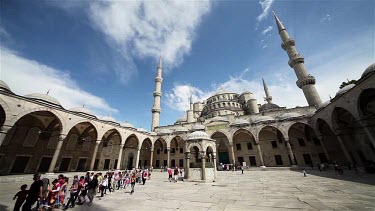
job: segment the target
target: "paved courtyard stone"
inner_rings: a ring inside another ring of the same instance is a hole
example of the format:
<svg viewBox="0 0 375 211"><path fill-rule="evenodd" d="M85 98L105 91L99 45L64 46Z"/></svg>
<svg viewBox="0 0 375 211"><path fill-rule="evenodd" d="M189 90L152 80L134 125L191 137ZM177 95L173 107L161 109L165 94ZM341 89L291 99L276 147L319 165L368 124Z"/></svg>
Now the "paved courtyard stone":
<svg viewBox="0 0 375 211"><path fill-rule="evenodd" d="M240 171L234 172L218 172L218 179L214 182L203 183L180 181L176 183L168 181L166 172L153 172L151 180L147 181L145 186L136 184L134 195L129 195L129 189L106 194L101 201L97 196L92 206L82 205L77 205L72 211L96 210L100 211L107 210L224 210L375 210L375 176L368 174L357 174L347 171L347 174L339 176L332 171L328 172L309 171L307 177L303 177L302 173L298 171L263 171L249 170L242 175ZM14 180L13 182L5 182L5 178L0 178L2 182L0 192L0 210L13 210L14 201L12 199L19 186L25 183L30 187L31 181ZM33 175L22 175L24 180ZM72 177L75 173L69 173L68 177Z"/></svg>

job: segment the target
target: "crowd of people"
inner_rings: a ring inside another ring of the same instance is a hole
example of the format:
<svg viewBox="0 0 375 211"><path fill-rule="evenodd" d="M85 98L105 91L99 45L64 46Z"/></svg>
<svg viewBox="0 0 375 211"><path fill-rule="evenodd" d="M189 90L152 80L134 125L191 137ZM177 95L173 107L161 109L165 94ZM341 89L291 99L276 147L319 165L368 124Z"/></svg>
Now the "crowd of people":
<svg viewBox="0 0 375 211"><path fill-rule="evenodd" d="M28 186L25 184L20 187L21 190L15 194L13 200L16 200L14 211L19 211L22 206L22 211L29 211L34 206L36 206L36 210L53 210L57 208L65 210L75 207L75 205L86 205L91 206L96 195L101 194L97 197L101 200L107 193L107 191L112 192L123 190L127 193L134 194L136 183L145 185L146 181L151 178L152 167L151 169L136 169L124 171L112 171L105 173L101 173L87 172L85 176L74 175L73 181L69 182L69 178L61 174L50 182L50 178L41 178L41 174L35 173L33 179L34 181L27 191ZM130 185L130 190L126 192L126 190ZM67 196L69 193L69 199Z"/></svg>

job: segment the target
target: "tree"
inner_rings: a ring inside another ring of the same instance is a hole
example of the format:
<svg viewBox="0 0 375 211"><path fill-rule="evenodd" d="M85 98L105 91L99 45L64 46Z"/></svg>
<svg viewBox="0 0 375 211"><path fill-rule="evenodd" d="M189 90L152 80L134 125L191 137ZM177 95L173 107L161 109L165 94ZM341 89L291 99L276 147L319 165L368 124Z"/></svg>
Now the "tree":
<svg viewBox="0 0 375 211"><path fill-rule="evenodd" d="M356 80L349 80L351 81L347 80L347 82L342 82L341 86L340 84L340 89L341 89L346 86L352 84L354 84L358 81Z"/></svg>

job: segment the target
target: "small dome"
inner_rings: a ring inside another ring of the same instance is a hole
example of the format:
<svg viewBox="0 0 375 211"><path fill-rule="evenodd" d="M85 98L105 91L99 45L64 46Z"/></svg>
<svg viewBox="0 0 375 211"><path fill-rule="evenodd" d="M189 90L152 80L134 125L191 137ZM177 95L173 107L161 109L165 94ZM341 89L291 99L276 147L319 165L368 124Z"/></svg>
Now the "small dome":
<svg viewBox="0 0 375 211"><path fill-rule="evenodd" d="M177 127L174 132L188 132L188 129L184 127Z"/></svg>
<svg viewBox="0 0 375 211"><path fill-rule="evenodd" d="M350 84L342 88L337 92L335 96L337 96L341 95L345 93L355 86L355 84Z"/></svg>
<svg viewBox="0 0 375 211"><path fill-rule="evenodd" d="M291 112L289 113L285 113L280 116L280 119L283 120L294 118L302 116L301 114L295 112Z"/></svg>
<svg viewBox="0 0 375 211"><path fill-rule="evenodd" d="M8 85L2 80L0 80L0 89L1 89L11 92L11 91Z"/></svg>
<svg viewBox="0 0 375 211"><path fill-rule="evenodd" d="M174 123L180 123L188 121L187 120L186 116L184 116L180 118Z"/></svg>
<svg viewBox="0 0 375 211"><path fill-rule="evenodd" d="M328 101L324 102L319 108L323 108L327 106L331 103L329 99Z"/></svg>
<svg viewBox="0 0 375 211"><path fill-rule="evenodd" d="M210 138L208 134L202 131L196 131L190 134L188 134L187 139L187 140L191 140L202 139L210 140Z"/></svg>
<svg viewBox="0 0 375 211"><path fill-rule="evenodd" d="M205 126L200 124L197 124L193 126L192 129L193 131L204 130L205 130L206 127Z"/></svg>
<svg viewBox="0 0 375 211"><path fill-rule="evenodd" d="M76 112L78 113L82 113L94 116L94 115L89 109L82 107L73 107L75 108L71 108L70 111Z"/></svg>
<svg viewBox="0 0 375 211"><path fill-rule="evenodd" d="M221 116L217 116L213 118L209 121L212 122L228 122L227 118Z"/></svg>
<svg viewBox="0 0 375 211"><path fill-rule="evenodd" d="M149 132L149 135L156 136L158 134L155 132Z"/></svg>
<svg viewBox="0 0 375 211"><path fill-rule="evenodd" d="M281 108L277 105L272 103L267 103L262 105L261 105L259 109L261 111L275 109Z"/></svg>
<svg viewBox="0 0 375 211"><path fill-rule="evenodd" d="M25 95L24 97L25 97L39 101L50 103L56 105L61 106L60 102L58 100L51 96L47 94L34 93L34 94Z"/></svg>
<svg viewBox="0 0 375 211"><path fill-rule="evenodd" d="M113 117L107 116L103 116L105 117L101 117L100 119L105 121L112 122L116 122L116 121Z"/></svg>
<svg viewBox="0 0 375 211"><path fill-rule="evenodd" d="M131 124L127 122L124 122L120 124L120 126L125 127L133 128L135 127Z"/></svg>
<svg viewBox="0 0 375 211"><path fill-rule="evenodd" d="M232 124L234 126L236 126L249 125L249 121L248 121L244 119L239 118L235 120Z"/></svg>
<svg viewBox="0 0 375 211"><path fill-rule="evenodd" d="M136 130L139 132L147 132L147 130L143 128L137 128Z"/></svg>
<svg viewBox="0 0 375 211"><path fill-rule="evenodd" d="M254 123L258 123L262 122L276 120L272 117L268 116L257 116L259 117L255 117L253 120Z"/></svg>
<svg viewBox="0 0 375 211"><path fill-rule="evenodd" d="M362 78L369 74L373 72L375 72L375 63L372 64L368 67L366 69L363 73L361 77Z"/></svg>
<svg viewBox="0 0 375 211"><path fill-rule="evenodd" d="M174 132L169 129L163 129L157 132L159 134L157 135L161 135L170 134Z"/></svg>

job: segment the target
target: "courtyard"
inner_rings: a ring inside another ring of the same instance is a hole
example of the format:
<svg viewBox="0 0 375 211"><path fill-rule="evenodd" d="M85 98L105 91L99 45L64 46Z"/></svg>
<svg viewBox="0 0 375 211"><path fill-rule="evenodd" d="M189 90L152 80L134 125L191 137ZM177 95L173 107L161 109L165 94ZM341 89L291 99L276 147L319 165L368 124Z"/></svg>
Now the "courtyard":
<svg viewBox="0 0 375 211"><path fill-rule="evenodd" d="M299 171L281 170L283 169L263 171L253 169L241 175L241 171L218 172L218 178L215 182L207 183L186 182L180 181L176 183L167 181L167 172L154 171L150 180L147 181L145 186L136 184L134 195L130 195L123 190L108 194L101 200L96 197L92 206L82 205L69 210L289 210L293 209L302 210L375 210L375 180L374 175L345 171L343 175L337 175L334 171L320 172L316 170L307 170L307 178ZM22 180L22 177L12 176L1 176L0 210L12 210L14 203L12 199L19 186L25 183L31 186L31 180L18 182L14 180ZM29 179L33 175L23 175L24 180ZM72 177L75 173L69 173L68 177Z"/></svg>

